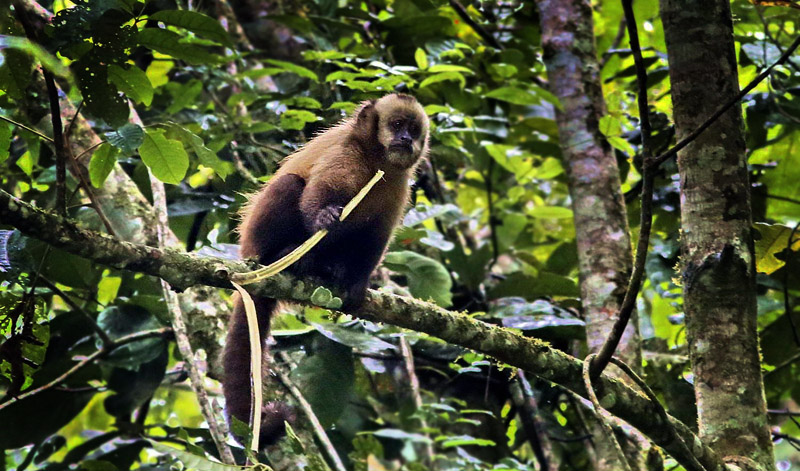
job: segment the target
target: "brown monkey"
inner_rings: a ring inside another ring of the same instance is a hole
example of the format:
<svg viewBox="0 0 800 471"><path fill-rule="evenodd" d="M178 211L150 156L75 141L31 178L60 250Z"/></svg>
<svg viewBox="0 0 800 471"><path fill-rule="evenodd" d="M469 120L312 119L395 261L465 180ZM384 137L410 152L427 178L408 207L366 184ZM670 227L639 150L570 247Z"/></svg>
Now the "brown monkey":
<svg viewBox="0 0 800 471"><path fill-rule="evenodd" d="M338 289L345 293L344 309L354 308L363 302L371 273L379 263L394 229L400 221L410 193L409 181L418 162L428 151L429 122L421 105L411 95L391 94L378 99L363 103L353 116L313 138L301 149L287 158L267 185L252 197L243 210L240 228L240 253L243 258L254 258L266 265L286 255L318 230L327 229L330 233L318 245L287 270L295 275L315 278L323 285ZM224 353L224 376L223 385L228 414L244 422L248 422L251 404L250 350L248 340L248 329L242 301L236 296ZM265 445L275 442L284 432L284 420L293 418L291 409L280 403L267 403L263 410L260 442ZM343 207L373 176L378 169L386 174L344 222L338 221ZM270 319L277 307L277 300L269 298L254 299L257 310L262 341L268 332Z"/></svg>

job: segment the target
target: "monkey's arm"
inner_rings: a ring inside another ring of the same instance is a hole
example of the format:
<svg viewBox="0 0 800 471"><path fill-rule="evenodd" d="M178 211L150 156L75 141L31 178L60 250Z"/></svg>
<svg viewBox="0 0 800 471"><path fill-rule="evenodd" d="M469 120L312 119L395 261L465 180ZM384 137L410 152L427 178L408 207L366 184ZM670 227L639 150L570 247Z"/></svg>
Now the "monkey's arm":
<svg viewBox="0 0 800 471"><path fill-rule="evenodd" d="M325 176L313 175L305 189L300 202L300 210L302 214L305 228L312 234L323 229L332 230L338 223L343 208L356 194L359 188L345 179L335 179L329 174Z"/></svg>

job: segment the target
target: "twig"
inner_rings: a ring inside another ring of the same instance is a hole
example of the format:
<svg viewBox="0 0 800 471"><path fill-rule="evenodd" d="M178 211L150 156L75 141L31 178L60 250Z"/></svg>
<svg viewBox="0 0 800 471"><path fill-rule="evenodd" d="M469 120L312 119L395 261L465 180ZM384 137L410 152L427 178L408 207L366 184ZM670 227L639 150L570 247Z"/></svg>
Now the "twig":
<svg viewBox="0 0 800 471"><path fill-rule="evenodd" d="M590 354L584 361L582 375L588 398L592 404L597 418L607 435L607 439L615 450L621 467L625 471L631 471L627 460L616 437L613 429L609 422L603 415L601 411L602 407L594 391L590 369L594 359L596 358L596 354Z"/></svg>
<svg viewBox="0 0 800 471"><path fill-rule="evenodd" d="M168 283L162 279L160 281L166 305L169 311L177 345L188 371L190 385L197 398L203 415L208 424L211 437L214 442L222 462L234 466L236 463L231 450L227 443L226 438L228 434L227 426L224 420L217 416L204 386L204 376L195 362L195 356L191 345L179 300L177 294L172 291ZM168 225L166 196L164 184L160 181L151 176L150 180L153 199L153 207L156 214L158 243L160 247L164 247Z"/></svg>
<svg viewBox="0 0 800 471"><path fill-rule="evenodd" d="M53 76L46 68L41 67L47 91L53 130L53 143L55 148L56 166L56 211L62 215L66 215L66 161L68 157L66 142L64 137L58 93ZM17 1L14 6L17 18L23 27L26 35L32 42L39 43L39 32L28 16L27 10Z"/></svg>
<svg viewBox="0 0 800 471"><path fill-rule="evenodd" d="M494 164L494 158L491 158L488 165L486 181L487 205L489 214L488 217L491 244L493 255L488 265L487 271L490 271L497 261L499 256L499 246L496 232L494 208L493 203L493 181L492 183Z"/></svg>
<svg viewBox="0 0 800 471"><path fill-rule="evenodd" d="M675 441L681 445L687 455L691 457L694 466L703 469L703 465L696 459L686 443L678 434L675 428L671 424L668 414L652 390L639 375L636 374L629 365L616 358L612 358L611 362L619 368L640 388L651 403L656 407L657 411L663 422L668 428L670 433Z"/></svg>
<svg viewBox="0 0 800 471"><path fill-rule="evenodd" d="M26 392L9 400L4 403L0 404L0 411L15 403L55 387L67 379L85 366L97 359L103 358L114 350L129 343L153 337L164 336L173 332L172 328L161 328L157 329L139 332L118 338L109 344L103 346L98 350L86 357L67 371L48 383L38 388Z"/></svg>
<svg viewBox="0 0 800 471"><path fill-rule="evenodd" d="M74 124L84 104L84 100L81 100L74 112L72 117L70 120L64 133L67 139L69 140L73 127L74 129Z"/></svg>
<svg viewBox="0 0 800 471"><path fill-rule="evenodd" d="M416 374L414 359L412 350L405 335L401 334L399 338L400 353L402 357L405 371L409 381L409 387L414 404L416 410L422 409L423 403L420 390L419 380ZM433 465L434 456L434 452L431 441L427 441L424 445L425 459L428 466ZM422 417L419 420L421 429L427 429L427 423Z"/></svg>
<svg viewBox="0 0 800 471"><path fill-rule="evenodd" d="M73 168L74 174L78 176L80 186L84 191L90 202L90 204L97 214L109 234L114 237L118 237L110 221L102 209L99 202L79 166L77 159L71 157L68 159Z"/></svg>
<svg viewBox="0 0 800 471"><path fill-rule="evenodd" d="M784 267L783 278L783 287L784 309L785 314L788 318L792 331L792 333L796 346L800 347L800 335L799 333L793 317L793 311L790 298L788 284L789 286L789 269ZM800 221L793 228L787 240L786 253L789 253L794 243L794 236L800 226Z"/></svg>
<svg viewBox="0 0 800 471"><path fill-rule="evenodd" d="M323 449L327 455L333 467L337 471L347 471L347 470L319 420L313 410L312 406L305 398L302 393L292 381L282 368L275 368L280 380L293 396L309 420L313 430ZM279 352L278 355L283 362L287 364L292 364L291 360L285 352Z"/></svg>
<svg viewBox="0 0 800 471"><path fill-rule="evenodd" d="M106 140L102 140L99 142L94 144L88 148L84 150L79 154L73 158L73 160L78 161L86 154L92 151L101 145L107 142Z"/></svg>
<svg viewBox="0 0 800 471"><path fill-rule="evenodd" d="M61 118L61 109L56 84L50 72L43 68L42 69L48 95L54 136L52 140L55 148L56 162L56 179L57 187L56 208L59 213L66 214L66 163L69 161L82 186L99 217L110 234L117 236L110 222L103 212L82 172L77 168L77 164L71 153L68 143L68 135L63 133ZM28 38L34 41L38 41L39 32L28 17L28 12L22 2L15 0L15 10ZM44 17L39 16L39 20L44 22ZM47 13L45 9L41 14Z"/></svg>
<svg viewBox="0 0 800 471"><path fill-rule="evenodd" d="M764 70L734 97L722 106L714 113L694 131L680 141L674 146L662 154L652 159L655 168L678 153L681 150L693 141L717 120L721 116L737 103L770 74L774 67L784 64L800 45L800 34L777 61Z"/></svg>
<svg viewBox="0 0 800 471"><path fill-rule="evenodd" d="M800 205L800 200L782 196L778 195L775 195L767 193L767 194L763 195L767 198L778 200Z"/></svg>
<svg viewBox="0 0 800 471"><path fill-rule="evenodd" d="M617 348L635 308L636 299L642 283L652 223L654 173L658 166L652 164L650 143L652 130L649 118L649 110L647 94L647 73L642 57L636 21L631 0L622 0L629 40L636 68L638 91L637 103L640 116L640 127L642 138L642 188L640 218L640 229L635 258L631 275L617 318L609 335L591 365L592 378L597 378L607 365Z"/></svg>
<svg viewBox="0 0 800 471"><path fill-rule="evenodd" d="M98 324L95 318L92 316L84 309L76 303L62 290L53 283L41 275L38 280L56 294L68 305L74 310L81 314L89 320L93 329L100 339L103 345L112 343L111 339L108 335Z"/></svg>
<svg viewBox="0 0 800 471"><path fill-rule="evenodd" d="M785 360L781 363L777 365L771 370L764 373L763 377L766 378L788 366L789 366L795 362L800 358L800 351L794 354Z"/></svg>
<svg viewBox="0 0 800 471"><path fill-rule="evenodd" d="M559 468L552 458L552 450L549 438L546 432L546 427L539 413L539 409L530 383L527 379L523 370L517 370L517 379L516 384L512 384L512 397L517 406L524 429L534 453L542 471L549 471Z"/></svg>
<svg viewBox="0 0 800 471"><path fill-rule="evenodd" d="M764 28L764 33L769 40L773 43L781 54L785 52L780 44L777 37L774 37L769 30L769 25L767 21L762 12L762 8L756 6L754 9L759 17L760 20ZM788 60L788 65L792 68L797 72L800 72L800 68L792 60Z"/></svg>
<svg viewBox="0 0 800 471"><path fill-rule="evenodd" d="M37 130L15 121L5 116L0 115L0 120L5 121L11 124L35 135L49 143L53 143L53 139Z"/></svg>
<svg viewBox="0 0 800 471"><path fill-rule="evenodd" d="M786 416L796 417L800 417L800 412L787 410L789 409L783 410L769 409L768 408L767 413L771 415Z"/></svg>
<svg viewBox="0 0 800 471"><path fill-rule="evenodd" d="M456 12L462 20L466 23L485 41L494 48L502 50L504 48L495 37L469 16L469 14L463 5L462 5L456 0L449 0L449 4Z"/></svg>

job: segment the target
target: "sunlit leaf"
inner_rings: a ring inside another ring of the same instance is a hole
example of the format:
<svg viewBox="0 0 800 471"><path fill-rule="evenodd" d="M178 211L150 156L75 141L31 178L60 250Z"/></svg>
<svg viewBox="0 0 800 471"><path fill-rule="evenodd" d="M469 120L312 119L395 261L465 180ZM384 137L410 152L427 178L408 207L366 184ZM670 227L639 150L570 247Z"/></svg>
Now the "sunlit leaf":
<svg viewBox="0 0 800 471"><path fill-rule="evenodd" d="M189 160L181 141L167 139L164 135L164 130L152 129L148 129L145 133L144 140L139 150L142 160L150 169L155 177L165 183L174 184L180 183L184 177L189 166Z"/></svg>

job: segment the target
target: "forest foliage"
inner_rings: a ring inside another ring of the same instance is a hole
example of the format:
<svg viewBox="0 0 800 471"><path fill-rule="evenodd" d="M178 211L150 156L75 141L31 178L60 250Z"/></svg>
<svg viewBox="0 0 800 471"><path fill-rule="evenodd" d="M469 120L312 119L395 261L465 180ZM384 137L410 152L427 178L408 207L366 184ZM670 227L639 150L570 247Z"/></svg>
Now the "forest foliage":
<svg viewBox="0 0 800 471"><path fill-rule="evenodd" d="M417 174L410 208L374 280L374 287L422 299L540 339L582 358L585 347L578 286L575 232L554 114L561 104L548 90L534 2L464 2L421 0L279 2L263 17L262 3L234 2L251 15L226 16L225 1L57 0L40 4L55 16L34 39L0 1L0 183L3 190L45 209L56 209L57 176L50 108L40 68L52 73L64 100L77 107L103 142L71 152L88 159L88 182L67 176L68 216L93 229L106 230L88 199L120 167L151 200L151 176L166 184L169 226L187 252L235 258L237 213L248 194L268 179L283 158L367 100L396 90L411 93L422 103L432 122L431 156ZM562 387L528 376L530 384L505 364L423 334L338 315L317 307L290 308L273 321L274 351L286 352L294 364L289 377L312 407L349 470L424 470L432 452L439 470L538 470L537 439L524 430L525 398L533 397L561 469L584 469L590 459L584 406ZM156 337L125 345L79 371L58 387L0 409L0 444L7 469L171 469L177 459L188 467L219 469L217 452L186 379L184 360L169 338ZM97 327L112 339L170 325L158 279L96 265L2 226L0 249L0 392L12 396L50 382L101 346ZM800 141L800 61L779 67L743 100L752 191L762 361L769 409L785 409L800 404L800 344L794 312L800 290L797 223L800 210L800 166L794 160ZM656 179L654 228L639 308L647 380L671 414L696 428L696 414L684 334L679 262L680 205L676 164L668 161ZM638 230L641 140L635 97L635 69L617 0L595 2L594 26L607 112L599 125L616 154L634 238ZM796 11L732 3L740 83L745 84L778 58L797 33ZM668 64L656 1L635 2L646 66L656 154L674 143ZM798 421L774 416L778 463L800 466L794 447L800 438ZM290 438L277 446L308 469L326 469L298 438ZM403 360L401 337L412 346L422 405L417 409ZM127 214L106 214L113 224L126 224Z"/></svg>

